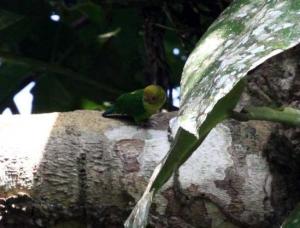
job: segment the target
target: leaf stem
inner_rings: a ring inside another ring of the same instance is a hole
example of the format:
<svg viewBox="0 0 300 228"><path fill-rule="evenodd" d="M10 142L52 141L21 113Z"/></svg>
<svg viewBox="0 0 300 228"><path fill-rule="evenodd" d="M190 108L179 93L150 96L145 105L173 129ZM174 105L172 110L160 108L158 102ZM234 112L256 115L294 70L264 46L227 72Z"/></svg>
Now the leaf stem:
<svg viewBox="0 0 300 228"><path fill-rule="evenodd" d="M262 107L248 107L240 112L232 112L231 117L232 118L241 121L258 120L262 120L282 123L294 126L300 126L300 110L298 109L293 108L289 107L278 108Z"/></svg>

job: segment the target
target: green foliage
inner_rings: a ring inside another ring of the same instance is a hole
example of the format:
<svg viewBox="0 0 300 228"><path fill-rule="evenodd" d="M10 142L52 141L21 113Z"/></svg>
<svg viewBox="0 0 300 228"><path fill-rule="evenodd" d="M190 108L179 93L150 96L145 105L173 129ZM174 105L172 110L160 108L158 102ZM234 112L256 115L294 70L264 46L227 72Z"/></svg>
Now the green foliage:
<svg viewBox="0 0 300 228"><path fill-rule="evenodd" d="M87 100L97 103L114 100L122 93L144 87L151 82L145 78L145 69L148 64L144 45L145 31L145 19L142 12L145 5L152 11L151 5L162 9L166 19L164 24L154 24L163 30L165 35L163 41L165 52L162 56L166 56L166 60L170 74L169 85L178 86L183 65L188 54L194 44L217 15L227 6L223 3L207 0L200 2L194 1L192 5L189 1L185 2L172 3L155 1L143 2L139 4L124 4L118 1L106 2L102 4L102 1L75 1L71 4L64 4L68 1L44 0L2 0L0 4L0 55L3 61L10 60L9 64L20 67L26 67L30 70L24 77L24 81L35 80L37 84L33 91L35 97L33 105L33 112L63 111L83 108L81 100ZM27 84L25 82L19 87L19 81L11 81L8 86L14 88L9 97L1 101L0 112L12 102L12 97ZM50 20L50 15L54 13L61 15L61 19L58 23ZM178 48L182 51L177 57L173 53L173 48ZM51 91L59 92L50 100ZM44 86L46 79L51 87ZM4 89L7 84L3 84Z"/></svg>
<svg viewBox="0 0 300 228"><path fill-rule="evenodd" d="M29 0L0 1L0 55L5 66L1 71L1 86L5 89L0 92L0 112L9 105L14 95L33 79L37 83L32 92L35 97L33 105L33 112L64 111L85 108L82 104L82 100L88 100L98 103L106 101L112 101L121 94L145 86L146 82L144 75L145 60L143 35L142 30L144 21L138 10L134 8L115 8L108 7L104 8L99 5L89 1L84 1L69 7L65 5L60 1L56 2ZM167 48L168 56L172 68L176 68L172 77L172 85L178 84L180 76L179 72L183 62L170 54L174 45L178 46L178 41L172 42L171 46ZM15 75L18 80L8 80L10 73L6 74L8 64L21 69L26 68L26 72ZM59 13L61 20L56 22L50 20L50 15L54 12ZM168 38L165 43L170 43Z"/></svg>
<svg viewBox="0 0 300 228"><path fill-rule="evenodd" d="M21 20L22 18L23 17L16 14L12 13L11 13L7 11L3 10L0 10L0 30L3 30L13 24Z"/></svg>
<svg viewBox="0 0 300 228"><path fill-rule="evenodd" d="M300 207L299 203L293 211L292 211L288 217L284 222L282 226L282 228L296 228L300 227Z"/></svg>

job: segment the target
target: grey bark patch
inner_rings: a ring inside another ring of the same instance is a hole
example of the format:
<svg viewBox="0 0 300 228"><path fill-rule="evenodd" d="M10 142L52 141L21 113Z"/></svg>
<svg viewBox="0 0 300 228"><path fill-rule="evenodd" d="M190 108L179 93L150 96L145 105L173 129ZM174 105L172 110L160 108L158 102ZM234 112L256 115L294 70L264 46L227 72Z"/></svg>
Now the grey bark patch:
<svg viewBox="0 0 300 228"><path fill-rule="evenodd" d="M136 172L140 170L140 165L137 158L144 147L144 141L136 139L124 139L119 141L115 144L115 145L114 149L121 160L123 164L124 171L128 172L128 173L132 172Z"/></svg>

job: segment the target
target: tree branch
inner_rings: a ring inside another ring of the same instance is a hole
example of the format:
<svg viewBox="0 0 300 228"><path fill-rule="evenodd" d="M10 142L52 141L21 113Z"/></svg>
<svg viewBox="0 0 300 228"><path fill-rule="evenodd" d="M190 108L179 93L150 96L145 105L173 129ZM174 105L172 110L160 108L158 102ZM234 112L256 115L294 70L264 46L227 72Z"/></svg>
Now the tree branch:
<svg viewBox="0 0 300 228"><path fill-rule="evenodd" d="M100 112L92 111L78 111L74 112L28 115L0 116L0 227L33 227L32 222L40 220L44 227L51 227L58 221L73 218L79 218L80 222L87 223L80 227L121 227L134 203L140 197L155 166L165 155L170 145L167 131L169 120L175 113L165 113L154 116L147 127L135 126L129 122L103 118ZM268 123L258 123L254 121L246 123L219 125L208 136L205 144L197 149L193 156L181 167L175 181L169 181L161 192L157 194L154 200L156 206L151 209L149 223L154 227L189 227L212 227L214 220L227 222L228 226L249 227L271 227L265 217L274 212L270 201L282 186L272 185L272 192L268 193L265 189L269 189L272 182L266 180L271 174L261 150L268 142L271 132ZM176 124L171 127L171 135L175 134ZM249 133L253 136L249 145ZM64 224L56 227L71 227ZM260 142L258 147L254 140ZM265 226L260 224L266 220ZM237 139L234 135L241 135Z"/></svg>

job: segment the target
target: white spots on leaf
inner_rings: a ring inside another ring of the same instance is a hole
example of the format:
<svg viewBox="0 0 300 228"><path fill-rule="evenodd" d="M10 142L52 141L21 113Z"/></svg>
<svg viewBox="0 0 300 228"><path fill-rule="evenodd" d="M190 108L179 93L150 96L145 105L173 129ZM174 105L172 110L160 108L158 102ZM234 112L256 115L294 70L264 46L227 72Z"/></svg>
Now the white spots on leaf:
<svg viewBox="0 0 300 228"><path fill-rule="evenodd" d="M181 84L182 84L182 87L187 88L191 85L195 84L198 79L200 74L201 76L206 68L215 61L216 57L220 55L221 51L223 50L222 46L225 40L224 35L224 30L217 30L212 33L209 38L207 38L204 40L196 47L187 60L183 70L183 75L189 75L189 77L183 77ZM183 98L185 95L185 91L189 89L184 89L182 96Z"/></svg>
<svg viewBox="0 0 300 228"><path fill-rule="evenodd" d="M246 16L247 14L247 12L241 12L235 16L238 18L241 18Z"/></svg>
<svg viewBox="0 0 300 228"><path fill-rule="evenodd" d="M261 34L256 36L257 41L262 42L263 42L269 38L269 34L267 33L263 33Z"/></svg>
<svg viewBox="0 0 300 228"><path fill-rule="evenodd" d="M246 44L249 40L249 36L245 36L240 40L240 44Z"/></svg>
<svg viewBox="0 0 300 228"><path fill-rule="evenodd" d="M250 12L252 13L256 13L257 12L257 8L255 7L251 9Z"/></svg>
<svg viewBox="0 0 300 228"><path fill-rule="evenodd" d="M273 30L273 32L276 32L281 30L287 28L294 26L296 24L290 23L285 23L281 25L279 25L275 24L270 27L271 30Z"/></svg>
<svg viewBox="0 0 300 228"><path fill-rule="evenodd" d="M244 5L242 8L241 6L240 10L233 16L240 19L241 18L243 18L247 16L248 14L249 16L249 12L255 13L256 11L254 7L253 9L253 6L249 4L247 4L248 5Z"/></svg>
<svg viewBox="0 0 300 228"><path fill-rule="evenodd" d="M277 31L291 27L295 26L295 24L293 23L284 23L283 25L279 26L274 30Z"/></svg>
<svg viewBox="0 0 300 228"><path fill-rule="evenodd" d="M255 54L265 51L265 47L263 44L262 46L252 47L249 48L252 54Z"/></svg>
<svg viewBox="0 0 300 228"><path fill-rule="evenodd" d="M236 64L236 68L239 72L245 69L247 65L243 63L238 63L240 64Z"/></svg>
<svg viewBox="0 0 300 228"><path fill-rule="evenodd" d="M267 59L283 51L284 50L274 48L281 47L285 49L291 47L299 42L299 33L293 32L300 30L299 24L294 24L295 14L300 14L289 5L285 0L273 6L272 1L259 1L251 1L232 14L223 14L215 23L215 25L226 20L231 21L237 19L244 25L244 30L240 34L224 36L225 32L221 27L213 31L202 40L199 45L188 59L184 69L182 80L182 101L179 114L180 116L179 121L181 126L186 130L192 132L197 132L195 126L199 127L203 122L218 100L224 96L231 90L238 80L242 78L250 70L262 63ZM291 36L285 35L291 30ZM190 90L194 91L191 94Z"/></svg>
<svg viewBox="0 0 300 228"><path fill-rule="evenodd" d="M288 23L284 23L282 27L282 28L286 28L291 27L295 25L296 24L292 23L286 22Z"/></svg>
<svg viewBox="0 0 300 228"><path fill-rule="evenodd" d="M228 48L230 45L234 43L234 40L229 40L225 43L224 48Z"/></svg>
<svg viewBox="0 0 300 228"><path fill-rule="evenodd" d="M246 62L250 60L255 56L253 54L249 52L247 56L246 54L245 56L242 60L242 62L246 63Z"/></svg>
<svg viewBox="0 0 300 228"><path fill-rule="evenodd" d="M229 65L234 64L241 59L241 56L234 53L234 52L232 53L231 53L227 55L222 56L220 59L221 63L219 67L220 70L225 69L229 66Z"/></svg>
<svg viewBox="0 0 300 228"><path fill-rule="evenodd" d="M211 34L209 38L207 38L197 46L188 59L185 65L184 70L186 74L189 74L198 70L199 66L208 58L209 58L211 54L223 44L224 40L221 33L218 31L216 31Z"/></svg>
<svg viewBox="0 0 300 228"><path fill-rule="evenodd" d="M252 35L253 33L253 35L258 37L265 32L265 27L264 26L260 26L258 27L254 30L253 31Z"/></svg>
<svg viewBox="0 0 300 228"><path fill-rule="evenodd" d="M283 14L283 12L278 10L271 10L267 12L265 16L265 18L267 18L273 20L277 19L279 17Z"/></svg>
<svg viewBox="0 0 300 228"><path fill-rule="evenodd" d="M284 2L280 2L276 4L276 8L278 9L282 8L286 6L286 2L282 1Z"/></svg>
<svg viewBox="0 0 300 228"><path fill-rule="evenodd" d="M221 77L217 77L214 82L216 88L221 89L223 86L224 88L224 85L229 79L232 74L232 72L229 74L225 74Z"/></svg>

